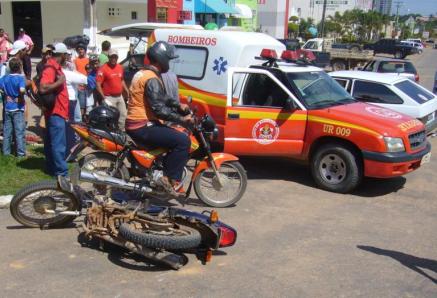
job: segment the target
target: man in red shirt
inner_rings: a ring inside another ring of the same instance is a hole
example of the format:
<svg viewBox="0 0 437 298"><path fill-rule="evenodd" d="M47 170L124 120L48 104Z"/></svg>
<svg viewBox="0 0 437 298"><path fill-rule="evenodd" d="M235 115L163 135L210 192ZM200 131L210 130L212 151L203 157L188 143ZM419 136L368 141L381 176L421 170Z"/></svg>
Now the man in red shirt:
<svg viewBox="0 0 437 298"><path fill-rule="evenodd" d="M128 100L129 96L129 92L124 80L124 71L122 66L117 63L118 57L118 52L114 49L110 49L108 55L110 60L106 63L98 70L96 80L97 84L96 89L107 105L112 106L118 109L120 113L119 124L120 129L124 130L127 112L126 108L125 99Z"/></svg>
<svg viewBox="0 0 437 298"><path fill-rule="evenodd" d="M47 60L45 67L41 73L40 88L40 93L54 93L56 97L54 106L52 110L46 110L44 114L46 123L46 133L44 143L44 149L45 153L47 170L50 175L55 176L68 176L68 170L66 160L66 121L69 115L69 101L65 77L61 65L65 62L67 51L66 45L62 43L57 43L53 51L53 56Z"/></svg>

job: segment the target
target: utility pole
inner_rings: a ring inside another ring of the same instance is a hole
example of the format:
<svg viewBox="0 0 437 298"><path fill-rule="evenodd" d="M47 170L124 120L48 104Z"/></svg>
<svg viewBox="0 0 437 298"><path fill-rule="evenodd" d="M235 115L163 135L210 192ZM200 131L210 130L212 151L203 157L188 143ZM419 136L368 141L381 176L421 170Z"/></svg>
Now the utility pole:
<svg viewBox="0 0 437 298"><path fill-rule="evenodd" d="M325 17L327 4L327 0L324 0L323 5L322 17L321 22L321 35L320 35L322 39L322 52L324 52L324 33L325 21Z"/></svg>
<svg viewBox="0 0 437 298"><path fill-rule="evenodd" d="M396 16L395 27L397 31L398 29L399 15L399 11L400 7L404 4L403 3L402 1L395 1L394 3L396 7Z"/></svg>

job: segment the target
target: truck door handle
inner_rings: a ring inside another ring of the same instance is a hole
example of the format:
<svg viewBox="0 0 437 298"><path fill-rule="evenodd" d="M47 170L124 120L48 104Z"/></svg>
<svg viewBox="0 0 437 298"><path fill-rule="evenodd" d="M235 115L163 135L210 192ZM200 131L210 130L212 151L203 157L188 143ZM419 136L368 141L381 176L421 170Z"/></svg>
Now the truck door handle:
<svg viewBox="0 0 437 298"><path fill-rule="evenodd" d="M228 119L232 119L230 120L234 119L238 119L240 118L240 114L229 113L228 115Z"/></svg>

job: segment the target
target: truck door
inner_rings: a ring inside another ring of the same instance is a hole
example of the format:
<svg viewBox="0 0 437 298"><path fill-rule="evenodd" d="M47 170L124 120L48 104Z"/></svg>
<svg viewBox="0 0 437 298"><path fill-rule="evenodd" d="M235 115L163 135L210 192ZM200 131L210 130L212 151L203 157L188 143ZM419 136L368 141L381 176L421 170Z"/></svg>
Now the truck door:
<svg viewBox="0 0 437 298"><path fill-rule="evenodd" d="M230 70L228 77L227 106L224 132L225 136L225 151L238 155L283 156L297 156L302 153L307 119L307 112L305 108L281 81L271 73L263 69L235 69Z"/></svg>

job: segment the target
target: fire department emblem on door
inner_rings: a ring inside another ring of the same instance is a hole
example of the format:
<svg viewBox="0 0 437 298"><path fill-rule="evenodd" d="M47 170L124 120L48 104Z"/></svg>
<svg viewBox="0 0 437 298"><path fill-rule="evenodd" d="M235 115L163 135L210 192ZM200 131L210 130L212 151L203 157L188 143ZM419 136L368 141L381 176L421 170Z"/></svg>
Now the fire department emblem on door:
<svg viewBox="0 0 437 298"><path fill-rule="evenodd" d="M257 142L260 144L265 145L273 143L277 138L279 134L279 128L276 122L270 119L262 119L255 124L252 130L252 136L255 140Z"/></svg>

